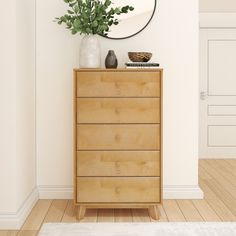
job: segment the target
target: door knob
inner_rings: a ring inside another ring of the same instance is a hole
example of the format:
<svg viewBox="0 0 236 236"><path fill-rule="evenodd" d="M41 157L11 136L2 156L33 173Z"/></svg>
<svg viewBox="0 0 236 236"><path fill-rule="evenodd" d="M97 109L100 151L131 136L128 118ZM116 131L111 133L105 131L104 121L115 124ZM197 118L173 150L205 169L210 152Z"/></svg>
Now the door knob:
<svg viewBox="0 0 236 236"><path fill-rule="evenodd" d="M203 91L201 92L200 93L200 99L202 100L206 100L207 96L207 93Z"/></svg>

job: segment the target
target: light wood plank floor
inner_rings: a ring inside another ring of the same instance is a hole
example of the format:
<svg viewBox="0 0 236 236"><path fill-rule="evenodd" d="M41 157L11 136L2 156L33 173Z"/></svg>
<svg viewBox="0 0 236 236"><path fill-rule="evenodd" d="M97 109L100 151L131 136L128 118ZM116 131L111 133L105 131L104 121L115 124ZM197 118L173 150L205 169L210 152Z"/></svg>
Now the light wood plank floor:
<svg viewBox="0 0 236 236"><path fill-rule="evenodd" d="M205 196L203 200L164 200L163 205L158 207L161 215L160 221L164 222L168 221L172 222L179 221L183 222L187 221L192 222L197 222L212 221L216 222L225 221L232 221L236 222L236 160L200 160L199 165L199 182L201 187L204 192ZM36 236L41 227L44 222L76 222L75 211L72 200L39 200L33 209L20 231L0 231L0 236ZM102 209L98 210L94 209L89 209L86 212L85 218L81 222L148 222L152 221L146 209Z"/></svg>

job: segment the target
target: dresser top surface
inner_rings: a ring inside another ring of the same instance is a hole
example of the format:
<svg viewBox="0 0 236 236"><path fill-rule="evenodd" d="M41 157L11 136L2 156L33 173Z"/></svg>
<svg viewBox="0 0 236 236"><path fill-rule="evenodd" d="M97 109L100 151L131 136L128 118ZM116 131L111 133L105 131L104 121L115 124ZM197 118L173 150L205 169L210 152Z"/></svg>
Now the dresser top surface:
<svg viewBox="0 0 236 236"><path fill-rule="evenodd" d="M112 69L99 68L91 69L90 68L86 69L80 69L76 68L75 67L74 72L161 72L164 70L161 68L146 68L148 69L143 68L139 69L139 68L128 69L124 68Z"/></svg>

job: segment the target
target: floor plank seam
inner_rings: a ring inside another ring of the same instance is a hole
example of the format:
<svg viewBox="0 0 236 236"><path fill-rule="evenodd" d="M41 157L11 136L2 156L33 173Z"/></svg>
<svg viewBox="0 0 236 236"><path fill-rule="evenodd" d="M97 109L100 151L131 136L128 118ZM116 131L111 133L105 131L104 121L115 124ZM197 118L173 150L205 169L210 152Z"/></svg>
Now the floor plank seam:
<svg viewBox="0 0 236 236"><path fill-rule="evenodd" d="M184 214L184 213L181 208L178 201L176 199L175 201L177 205L185 220L187 223L187 219L185 215Z"/></svg>
<svg viewBox="0 0 236 236"><path fill-rule="evenodd" d="M49 206L45 215L42 221L38 230L39 232L41 228L44 223L48 213L53 203L53 201L52 199L50 206Z"/></svg>
<svg viewBox="0 0 236 236"><path fill-rule="evenodd" d="M198 209L195 205L192 199L191 202L194 207L201 217L204 223L205 222L206 222Z"/></svg>
<svg viewBox="0 0 236 236"><path fill-rule="evenodd" d="M65 214L67 207L69 203L69 200L67 200L67 203L64 209L63 213L61 217L60 222L62 222L63 217Z"/></svg>
<svg viewBox="0 0 236 236"><path fill-rule="evenodd" d="M163 204L162 206L163 210L167 219L168 223L169 221L168 216L165 209L164 208Z"/></svg>

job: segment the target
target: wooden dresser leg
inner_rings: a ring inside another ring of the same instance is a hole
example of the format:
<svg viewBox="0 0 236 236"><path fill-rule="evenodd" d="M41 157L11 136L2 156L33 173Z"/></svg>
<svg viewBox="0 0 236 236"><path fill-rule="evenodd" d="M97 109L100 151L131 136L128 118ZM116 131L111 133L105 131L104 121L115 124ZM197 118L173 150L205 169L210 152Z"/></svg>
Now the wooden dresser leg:
<svg viewBox="0 0 236 236"><path fill-rule="evenodd" d="M84 218L86 210L86 207L82 206L78 206L77 213L77 220L79 221Z"/></svg>
<svg viewBox="0 0 236 236"><path fill-rule="evenodd" d="M150 206L148 210L149 212L150 217L154 219L155 220L159 220L159 213L158 208L155 204L154 206Z"/></svg>

